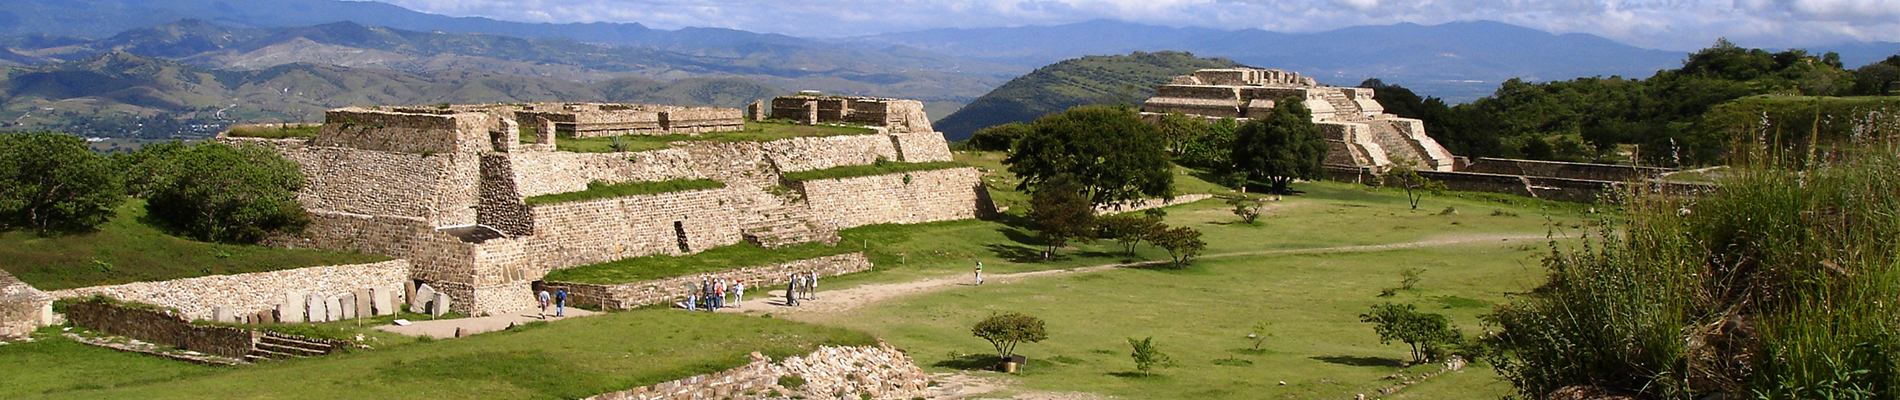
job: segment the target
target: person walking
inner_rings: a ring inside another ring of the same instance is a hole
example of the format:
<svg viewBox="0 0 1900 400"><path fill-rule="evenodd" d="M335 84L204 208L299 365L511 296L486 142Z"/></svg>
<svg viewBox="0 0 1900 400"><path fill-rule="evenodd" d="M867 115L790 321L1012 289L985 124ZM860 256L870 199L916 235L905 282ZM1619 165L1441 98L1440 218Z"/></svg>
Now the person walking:
<svg viewBox="0 0 1900 400"><path fill-rule="evenodd" d="M812 300L816 300L815 296L818 279L818 274L814 271L812 272L808 272L809 277L808 282L808 299Z"/></svg>
<svg viewBox="0 0 1900 400"><path fill-rule="evenodd" d="M554 297L554 302L556 309L556 317L564 317L564 311L565 303L568 297L568 294L564 287L558 289Z"/></svg>
<svg viewBox="0 0 1900 400"><path fill-rule="evenodd" d="M796 306L797 304L796 292L797 288L797 279L796 274L788 274L787 287L785 301L785 306Z"/></svg>
<svg viewBox="0 0 1900 400"><path fill-rule="evenodd" d="M716 279L714 285L713 308L716 310L724 307L724 301L726 292L726 288L724 279Z"/></svg>
<svg viewBox="0 0 1900 400"><path fill-rule="evenodd" d="M736 279L733 288L734 295L733 302L735 308L742 308L743 296L745 285L743 279Z"/></svg>
<svg viewBox="0 0 1900 400"><path fill-rule="evenodd" d="M550 293L544 289L538 292L537 298L539 302L540 310L538 316L542 319L546 319L546 311L550 304Z"/></svg>
<svg viewBox="0 0 1900 400"><path fill-rule="evenodd" d="M983 282L982 276L983 268L983 264L978 260L975 265L974 274L974 284L980 286Z"/></svg>
<svg viewBox="0 0 1900 400"><path fill-rule="evenodd" d="M699 290L693 290L688 292L688 298L686 304L686 308L690 311L697 311L697 305L699 301Z"/></svg>

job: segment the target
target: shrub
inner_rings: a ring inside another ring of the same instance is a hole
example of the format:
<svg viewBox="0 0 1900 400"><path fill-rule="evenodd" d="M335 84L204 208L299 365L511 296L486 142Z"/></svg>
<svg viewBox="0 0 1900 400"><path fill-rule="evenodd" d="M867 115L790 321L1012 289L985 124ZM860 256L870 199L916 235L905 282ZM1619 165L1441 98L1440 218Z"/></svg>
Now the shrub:
<svg viewBox="0 0 1900 400"><path fill-rule="evenodd" d="M1149 375L1153 369L1171 366L1173 362L1169 356L1160 350L1151 336L1140 340L1132 338L1126 338L1133 349L1131 356L1138 370L1145 376Z"/></svg>
<svg viewBox="0 0 1900 400"><path fill-rule="evenodd" d="M110 160L89 151L85 139L75 136L52 133L0 133L0 230L33 229L43 234L90 231L115 215L117 207L125 200L121 182Z"/></svg>
<svg viewBox="0 0 1900 400"><path fill-rule="evenodd" d="M305 179L298 165L261 146L234 147L218 143L204 143L179 152L172 159L173 171L152 192L147 207L149 217L161 227L176 234L206 241L230 243L255 243L274 233L298 233L310 222L307 213L295 199L295 191L302 188Z"/></svg>
<svg viewBox="0 0 1900 400"><path fill-rule="evenodd" d="M1419 362L1435 360L1442 354L1444 346L1456 343L1462 339L1462 334L1452 327L1449 322L1443 315L1417 312L1415 305L1407 304L1382 303L1373 306L1368 313L1360 315L1361 321L1374 324L1374 330L1380 337L1382 345L1396 340L1410 346L1413 362Z"/></svg>
<svg viewBox="0 0 1900 400"><path fill-rule="evenodd" d="M1190 227L1178 227L1168 228L1164 226L1157 229L1155 234L1149 239L1151 243L1168 251L1173 261L1173 267L1177 269L1183 268L1190 263L1206 248L1207 244L1201 239L1202 233Z"/></svg>
<svg viewBox="0 0 1900 400"><path fill-rule="evenodd" d="M991 342L998 354L999 358L1009 358L1016 346L1024 342L1033 343L1047 339L1044 323L1040 318L1014 312L1006 312L992 315L972 326L972 334Z"/></svg>

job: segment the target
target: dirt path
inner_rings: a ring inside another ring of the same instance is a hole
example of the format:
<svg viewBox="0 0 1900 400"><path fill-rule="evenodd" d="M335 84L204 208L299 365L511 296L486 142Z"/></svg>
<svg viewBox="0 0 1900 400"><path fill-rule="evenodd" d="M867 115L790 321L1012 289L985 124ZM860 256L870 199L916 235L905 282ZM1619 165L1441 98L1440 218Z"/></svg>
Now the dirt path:
<svg viewBox="0 0 1900 400"><path fill-rule="evenodd" d="M801 300L798 307L786 307L782 305L784 290L771 291L772 297L748 302L748 307L741 309L726 308L719 312L768 311L779 317L796 318L843 313L864 306L900 297L943 290L954 287L974 285L971 275L959 274L898 283L864 285L842 290L819 290L816 300ZM1210 254L1202 255L1201 259L1274 255L1361 252L1454 245L1484 242L1505 242L1548 238L1543 234L1486 234L1443 236L1419 241L1388 244L1303 249L1271 250ZM1172 260L1151 261L1005 274L985 274L985 283L1005 283L1022 279L1068 274L1094 272L1120 268L1165 264Z"/></svg>

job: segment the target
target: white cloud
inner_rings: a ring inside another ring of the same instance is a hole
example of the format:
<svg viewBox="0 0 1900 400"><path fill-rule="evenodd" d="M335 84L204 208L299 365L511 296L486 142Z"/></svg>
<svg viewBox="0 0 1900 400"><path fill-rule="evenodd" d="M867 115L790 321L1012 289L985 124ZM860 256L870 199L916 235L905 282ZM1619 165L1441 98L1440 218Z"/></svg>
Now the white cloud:
<svg viewBox="0 0 1900 400"><path fill-rule="evenodd" d="M1767 47L1815 45L1851 40L1900 41L1900 0L1294 0L665 0L382 0L424 12L535 22L638 22L655 28L718 27L803 36L846 36L950 27L968 28L1057 24L1107 19L1173 26L1311 32L1368 24L1414 23L1427 24L1474 20L1494 20L1562 33L1590 33L1640 46L1680 50L1702 47L1723 36L1744 45Z"/></svg>

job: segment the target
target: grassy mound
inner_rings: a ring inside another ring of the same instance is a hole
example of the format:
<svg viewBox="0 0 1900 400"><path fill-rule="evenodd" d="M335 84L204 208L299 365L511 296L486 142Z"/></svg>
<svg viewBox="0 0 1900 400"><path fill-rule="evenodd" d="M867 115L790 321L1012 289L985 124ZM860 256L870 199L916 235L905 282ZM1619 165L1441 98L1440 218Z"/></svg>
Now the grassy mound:
<svg viewBox="0 0 1900 400"><path fill-rule="evenodd" d="M0 232L0 268L39 289L48 290L216 275L269 271L316 266L351 264L385 261L389 258L369 254L276 248L261 246L206 243L169 235L140 221L145 215L144 200L133 199L120 207L118 215L92 233L66 236L40 237L30 232Z"/></svg>

